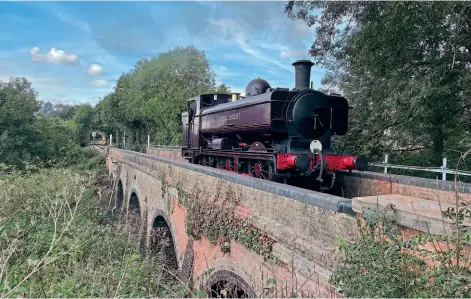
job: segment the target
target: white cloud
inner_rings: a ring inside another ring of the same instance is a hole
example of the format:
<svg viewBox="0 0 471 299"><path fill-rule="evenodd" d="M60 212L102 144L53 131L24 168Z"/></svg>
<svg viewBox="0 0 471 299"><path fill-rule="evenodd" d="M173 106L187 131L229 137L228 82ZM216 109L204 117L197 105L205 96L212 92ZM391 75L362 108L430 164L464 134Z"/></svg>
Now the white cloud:
<svg viewBox="0 0 471 299"><path fill-rule="evenodd" d="M97 80L90 81L89 84L93 86L98 87L107 86L109 84L106 80L100 79L95 79Z"/></svg>
<svg viewBox="0 0 471 299"><path fill-rule="evenodd" d="M103 67L101 65L95 64L91 64L88 68L88 75L91 76L95 76L101 74Z"/></svg>
<svg viewBox="0 0 471 299"><path fill-rule="evenodd" d="M59 64L76 63L78 58L76 54L68 54L66 53L62 50L56 50L55 48L51 48L51 50L45 54L41 54L40 52L40 48L36 47L34 47L30 49L30 53L32 61L40 61L50 63Z"/></svg>
<svg viewBox="0 0 471 299"><path fill-rule="evenodd" d="M302 56L306 56L308 53L308 51L306 50L294 50L290 51L281 51L280 54L280 58L289 58Z"/></svg>

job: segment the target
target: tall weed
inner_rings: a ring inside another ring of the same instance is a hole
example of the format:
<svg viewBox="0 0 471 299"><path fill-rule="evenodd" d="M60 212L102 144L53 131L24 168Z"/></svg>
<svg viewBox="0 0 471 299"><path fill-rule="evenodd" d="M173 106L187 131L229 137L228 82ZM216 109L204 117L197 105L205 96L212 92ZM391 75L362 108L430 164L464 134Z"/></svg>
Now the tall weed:
<svg viewBox="0 0 471 299"><path fill-rule="evenodd" d="M25 175L8 180L0 181L0 293L2 297L116 297L180 297L184 295L185 288L164 278L169 274L162 268L160 259L141 256L130 236L125 234L125 230L117 230L118 219L97 197L98 186L96 172L90 171L78 173L70 169L44 169L36 173ZM92 168L93 163L83 168L88 169Z"/></svg>

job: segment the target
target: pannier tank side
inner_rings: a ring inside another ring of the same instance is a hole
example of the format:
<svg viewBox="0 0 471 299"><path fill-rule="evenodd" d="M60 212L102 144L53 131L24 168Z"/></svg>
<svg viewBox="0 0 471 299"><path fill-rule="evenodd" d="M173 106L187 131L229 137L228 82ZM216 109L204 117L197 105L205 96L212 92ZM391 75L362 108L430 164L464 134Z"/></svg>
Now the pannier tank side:
<svg viewBox="0 0 471 299"><path fill-rule="evenodd" d="M310 60L300 60L293 63L295 70L295 88L272 88L268 82L260 78L250 81L245 90L245 97L241 97L237 94L207 94L198 96L189 100L188 110L182 114L183 134L183 142L182 155L191 162L235 172L259 178L284 182L309 179L322 190L329 190L335 185L336 172L344 170L366 170L367 159L361 156L341 155L333 153L330 144L332 135L345 135L348 131L348 114L349 106L346 98L333 94L328 95L310 87L310 75L313 64Z"/></svg>

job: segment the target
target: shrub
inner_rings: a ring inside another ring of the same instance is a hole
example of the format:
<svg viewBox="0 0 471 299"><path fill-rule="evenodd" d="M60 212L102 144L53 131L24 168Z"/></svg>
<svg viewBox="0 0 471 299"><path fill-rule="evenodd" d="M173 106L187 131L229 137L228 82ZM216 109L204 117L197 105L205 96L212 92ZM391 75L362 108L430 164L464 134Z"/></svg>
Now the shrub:
<svg viewBox="0 0 471 299"><path fill-rule="evenodd" d="M341 249L345 254L343 261L334 271L332 277L332 283L341 289L344 294L349 297L387 297L391 298L414 297L428 298L435 297L471 297L471 278L469 248L461 252L464 243L469 241L470 235L462 232L462 220L464 215L470 215L467 209L460 208L458 213L451 211L447 213L455 222L458 228L453 237L445 237L421 233L417 236L407 240L401 233L395 217L394 206L389 206L381 211L369 210L365 211L366 225L361 225L361 236L354 242L341 241ZM432 245L439 250L431 251L423 249L425 244ZM455 244L455 246L439 246L438 242L449 244ZM456 263L456 257L459 257L459 263Z"/></svg>
<svg viewBox="0 0 471 299"><path fill-rule="evenodd" d="M185 288L180 285L163 280L168 274L159 268L159 261L141 256L130 238L116 229L117 219L97 198L96 174L91 172L87 175L77 173L71 170L57 168L45 170L0 182L0 249L0 292L3 297L27 296L34 297L141 297L145 296L160 297L170 296L179 297L184 295Z"/></svg>

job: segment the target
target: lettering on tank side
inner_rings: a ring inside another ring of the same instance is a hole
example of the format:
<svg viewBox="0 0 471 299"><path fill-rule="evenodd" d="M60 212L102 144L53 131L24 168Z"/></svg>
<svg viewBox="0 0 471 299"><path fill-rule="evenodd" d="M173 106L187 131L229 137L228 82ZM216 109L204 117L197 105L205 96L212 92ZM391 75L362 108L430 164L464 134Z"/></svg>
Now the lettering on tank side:
<svg viewBox="0 0 471 299"><path fill-rule="evenodd" d="M240 119L240 113L235 113L235 114L220 116L220 120L228 122L226 121L230 120L235 120Z"/></svg>

